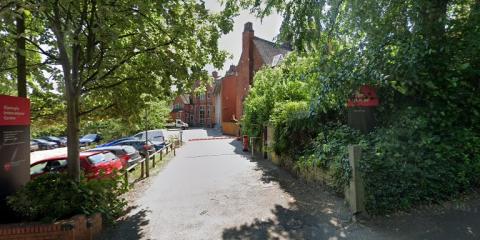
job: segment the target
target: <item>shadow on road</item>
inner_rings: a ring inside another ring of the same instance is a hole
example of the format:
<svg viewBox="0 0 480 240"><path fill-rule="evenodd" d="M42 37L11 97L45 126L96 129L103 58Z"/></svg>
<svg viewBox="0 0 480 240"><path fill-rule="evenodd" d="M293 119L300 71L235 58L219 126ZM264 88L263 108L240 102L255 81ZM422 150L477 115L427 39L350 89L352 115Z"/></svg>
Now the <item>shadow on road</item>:
<svg viewBox="0 0 480 240"><path fill-rule="evenodd" d="M147 215L149 211L144 209L137 211L136 207L128 207L126 216L120 220L113 226L108 228L98 239L107 240L121 240L142 239L144 236L145 229L142 229L149 224L149 220L147 220Z"/></svg>
<svg viewBox="0 0 480 240"><path fill-rule="evenodd" d="M242 151L241 141L234 141L231 143L235 148L235 153L243 155L256 164L256 170L262 173L261 181L266 184L274 182L279 184L282 190L289 194L292 197L290 206L286 207L277 205L271 210L275 217L271 219L252 219L252 222L223 230L223 239L343 239L348 237L348 233L341 228L349 224L350 214L342 199L327 191L324 187L307 184L301 180L295 178L287 171L276 166L268 160L265 160L258 157L251 159L250 154Z"/></svg>
<svg viewBox="0 0 480 240"><path fill-rule="evenodd" d="M267 220L252 219L252 222L223 230L223 239L357 239L480 239L480 193L472 194L471 199L447 202L440 205L419 207L408 213L397 213L392 216L379 216L353 223L350 220L351 215L343 200L325 189L325 187L308 184L292 176L289 172L274 165L271 161L256 157L252 159L250 154L242 151L241 141L234 141L230 144L235 146L235 153L243 155L256 164L256 169L262 172L261 182L265 183L276 182L287 193L291 195L294 201L288 208L277 205L271 210L275 217Z"/></svg>

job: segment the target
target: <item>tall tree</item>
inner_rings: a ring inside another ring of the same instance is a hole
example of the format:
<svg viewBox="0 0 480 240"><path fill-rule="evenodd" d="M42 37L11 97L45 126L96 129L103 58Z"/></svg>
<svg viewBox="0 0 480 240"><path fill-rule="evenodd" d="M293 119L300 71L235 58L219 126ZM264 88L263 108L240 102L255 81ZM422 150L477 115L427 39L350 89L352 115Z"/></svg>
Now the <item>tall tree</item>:
<svg viewBox="0 0 480 240"><path fill-rule="evenodd" d="M67 114L68 160L68 173L78 181L80 175L79 152L79 138L80 118L96 110L126 109L135 105L141 93L147 93L160 98L163 94L168 93L173 85L183 88L192 85L194 79L207 79L207 74L203 69L206 65L212 63L218 68L222 65L226 54L218 50L217 41L221 34L230 30L232 25L228 14L212 14L207 11L203 3L192 0L154 1L132 0L111 1L107 0L48 0L44 1L27 1L24 7L32 12L32 24L26 27L32 33L26 40L50 61L61 66L61 76L57 84L62 87L61 91L65 97Z"/></svg>

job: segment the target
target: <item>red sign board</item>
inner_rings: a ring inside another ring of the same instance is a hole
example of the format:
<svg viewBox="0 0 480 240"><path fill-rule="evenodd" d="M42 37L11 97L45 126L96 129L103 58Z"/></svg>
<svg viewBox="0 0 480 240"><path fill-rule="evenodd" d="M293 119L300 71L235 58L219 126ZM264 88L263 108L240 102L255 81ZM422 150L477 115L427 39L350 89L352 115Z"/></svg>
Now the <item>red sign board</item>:
<svg viewBox="0 0 480 240"><path fill-rule="evenodd" d="M0 95L0 126L11 126L22 125L26 126L30 125L30 100L27 98L16 97L3 95Z"/></svg>
<svg viewBox="0 0 480 240"><path fill-rule="evenodd" d="M366 86L361 86L360 88L351 99L348 100L347 106L350 107L359 107L357 106L364 107L374 107L379 105L379 100L376 93L376 89L374 87L365 85Z"/></svg>

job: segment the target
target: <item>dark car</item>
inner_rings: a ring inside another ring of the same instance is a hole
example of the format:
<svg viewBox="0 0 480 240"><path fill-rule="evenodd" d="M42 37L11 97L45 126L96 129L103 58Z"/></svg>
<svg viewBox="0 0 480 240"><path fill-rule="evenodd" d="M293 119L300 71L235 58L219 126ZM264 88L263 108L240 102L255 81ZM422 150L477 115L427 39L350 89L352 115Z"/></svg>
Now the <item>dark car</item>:
<svg viewBox="0 0 480 240"><path fill-rule="evenodd" d="M55 142L58 146L63 147L67 146L66 145L66 141L61 139L61 138L56 137L52 136L44 136L46 137L42 137L40 138L51 142Z"/></svg>
<svg viewBox="0 0 480 240"><path fill-rule="evenodd" d="M142 157L138 151L132 146L125 145L122 145L118 146L114 146L98 147L87 151L107 151L111 152L121 159L124 164L124 166L129 167L135 164L140 161Z"/></svg>
<svg viewBox="0 0 480 240"><path fill-rule="evenodd" d="M155 152L155 148L152 142L150 140L147 146L144 140L123 140L125 141L121 141L114 144L114 146L126 145L134 147L136 150L140 152L140 153L144 158L147 154L147 150L149 155L154 153Z"/></svg>
<svg viewBox="0 0 480 240"><path fill-rule="evenodd" d="M59 145L54 142L52 142L42 139L33 139L32 141L38 144L40 150L47 150L57 148L58 146Z"/></svg>
<svg viewBox="0 0 480 240"><path fill-rule="evenodd" d="M122 138L115 140L109 142L101 145L98 145L97 148L100 147L115 146L116 143L127 140L136 140L136 138L134 137L126 137Z"/></svg>
<svg viewBox="0 0 480 240"><path fill-rule="evenodd" d="M100 135L98 134L88 134L79 139L81 140L78 141L80 142L80 146L85 146L89 145L93 143L98 143L102 139Z"/></svg>
<svg viewBox="0 0 480 240"><path fill-rule="evenodd" d="M30 150L31 152L39 150L39 146L38 143L34 142L35 141L30 141Z"/></svg>

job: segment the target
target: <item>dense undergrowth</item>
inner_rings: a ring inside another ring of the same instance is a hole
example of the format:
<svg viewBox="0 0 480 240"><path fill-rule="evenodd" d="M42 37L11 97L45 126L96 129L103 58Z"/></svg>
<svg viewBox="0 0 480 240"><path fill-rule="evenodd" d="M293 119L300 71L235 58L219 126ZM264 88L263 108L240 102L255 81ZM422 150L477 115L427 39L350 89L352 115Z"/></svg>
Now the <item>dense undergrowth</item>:
<svg viewBox="0 0 480 240"><path fill-rule="evenodd" d="M356 143L362 147L361 171L366 186L367 209L370 213L379 214L408 209L418 204L436 203L453 198L480 186L480 73L480 28L477 23L480 18L480 4L470 1L459 2L448 1L447 16L440 22L422 22L423 12L418 13L418 25L406 30L397 22L386 22L374 18L374 13L355 19L369 20L379 26L374 29L365 22L354 26L344 25L353 28L341 33L350 36L347 42L339 38L318 40L319 49L311 51L299 50L292 53L276 68L266 68L256 74L253 87L245 102L244 129L248 134L260 136L263 126L269 125L275 130L273 151L283 159L293 160L292 169L298 172L319 169L326 177L324 182L341 194L350 179L351 172L347 157L347 145ZM347 126L347 100L362 84L376 87L381 103L375 110L376 128L368 134L361 134ZM398 19L417 13L416 3L386 5L387 19ZM444 31L424 33L428 30L421 24L447 26ZM383 5L390 1L367 1L359 5ZM358 12L346 12L341 16L347 19L355 17ZM429 1L429 8L434 9L440 2ZM404 8L411 12L395 12L397 8ZM365 35L351 35L353 29Z"/></svg>

